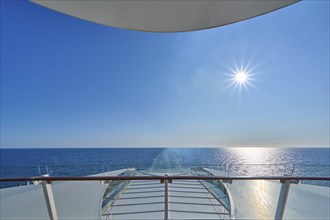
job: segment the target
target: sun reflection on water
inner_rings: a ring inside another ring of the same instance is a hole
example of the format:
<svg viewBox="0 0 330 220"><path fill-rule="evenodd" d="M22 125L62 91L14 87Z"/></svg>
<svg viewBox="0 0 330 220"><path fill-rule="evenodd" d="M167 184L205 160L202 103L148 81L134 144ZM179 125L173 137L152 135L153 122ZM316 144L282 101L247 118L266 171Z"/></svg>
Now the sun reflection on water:
<svg viewBox="0 0 330 220"><path fill-rule="evenodd" d="M267 163L267 158L265 154L269 152L272 149L264 148L251 147L247 148L246 147L244 148L234 148L232 149L235 154L239 157L242 162L249 163Z"/></svg>
<svg viewBox="0 0 330 220"><path fill-rule="evenodd" d="M251 176L270 175L271 173L267 172L271 169L275 171L271 174L277 173L278 165L275 165L273 161L274 161L273 155L272 153L273 149L268 148L247 147L243 148L234 148L230 149L231 153L235 154L236 162L232 164L229 170L231 175L245 175L245 176L249 175Z"/></svg>

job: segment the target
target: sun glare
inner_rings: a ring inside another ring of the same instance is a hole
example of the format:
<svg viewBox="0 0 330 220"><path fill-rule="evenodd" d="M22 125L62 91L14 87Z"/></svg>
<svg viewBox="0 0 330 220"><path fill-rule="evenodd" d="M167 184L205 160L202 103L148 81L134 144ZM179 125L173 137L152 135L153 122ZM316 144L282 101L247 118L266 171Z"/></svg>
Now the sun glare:
<svg viewBox="0 0 330 220"><path fill-rule="evenodd" d="M247 82L248 78L248 76L246 72L237 72L239 73L235 73L235 81L239 84L243 84Z"/></svg>
<svg viewBox="0 0 330 220"><path fill-rule="evenodd" d="M234 62L225 68L229 71L228 72L224 74L228 77L224 82L225 87L223 88L226 89L231 88L238 93L238 96L241 97L241 94L246 93L250 93L250 89L257 90L259 90L258 89L255 84L260 80L256 79L256 78L259 74L258 66L261 64L253 64L253 60L252 58L249 60L244 61L244 59L233 61ZM229 83L227 84L225 86L225 83Z"/></svg>
<svg viewBox="0 0 330 220"><path fill-rule="evenodd" d="M264 155L272 149L261 148L255 147L239 147L237 148L233 148L233 151L235 151L242 161L245 161L249 163L259 163L266 162L263 160L267 159Z"/></svg>
<svg viewBox="0 0 330 220"><path fill-rule="evenodd" d="M252 76L254 74L252 73L253 69L249 69L248 67L239 67L241 68L235 67L237 68L231 69L231 73L229 74L230 78L229 80L230 82L229 86L233 86L236 88L240 89L250 87L250 86L253 87L252 83L254 80Z"/></svg>

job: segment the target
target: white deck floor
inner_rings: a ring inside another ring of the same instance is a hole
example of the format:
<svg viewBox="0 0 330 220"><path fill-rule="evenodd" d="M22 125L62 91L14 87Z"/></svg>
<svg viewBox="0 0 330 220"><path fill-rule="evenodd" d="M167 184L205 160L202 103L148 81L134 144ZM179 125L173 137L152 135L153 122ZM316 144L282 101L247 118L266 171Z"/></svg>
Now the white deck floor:
<svg viewBox="0 0 330 220"><path fill-rule="evenodd" d="M173 181L173 183L169 183L169 201L169 219L222 219L228 217L228 213L223 207L205 188L201 183L195 180L186 180L184 181ZM110 212L109 219L164 219L164 184L162 184L158 181L133 181L129 186L112 206ZM107 219L105 215L103 219Z"/></svg>
<svg viewBox="0 0 330 220"><path fill-rule="evenodd" d="M100 183L100 181L69 181L67 182L54 182L52 185L56 207L59 219L68 220L85 220L100 219L101 213L102 198L106 185ZM0 219L7 220L45 220L49 219L43 191L41 185L29 185L31 186L14 187L2 189L0 191ZM124 169L100 174L97 175L107 175L116 176L128 169Z"/></svg>

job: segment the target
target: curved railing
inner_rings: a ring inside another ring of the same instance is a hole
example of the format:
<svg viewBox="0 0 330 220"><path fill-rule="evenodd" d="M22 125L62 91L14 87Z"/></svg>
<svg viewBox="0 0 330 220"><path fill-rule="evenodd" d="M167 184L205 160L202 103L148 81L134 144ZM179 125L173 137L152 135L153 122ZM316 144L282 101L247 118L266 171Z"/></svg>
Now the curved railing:
<svg viewBox="0 0 330 220"><path fill-rule="evenodd" d="M112 204L116 201L129 185L131 182L132 181L122 180L109 180L111 181L107 181L108 185L104 192L103 196L102 205L102 213L110 213ZM117 176L133 176L136 174L136 170L134 169L130 169L126 171L125 171Z"/></svg>
<svg viewBox="0 0 330 220"><path fill-rule="evenodd" d="M221 180L199 180L202 185L209 191L228 212L233 218L233 212L234 208L230 193L226 186L225 186ZM198 169L194 169L192 174L195 176L215 176L210 172L208 171L204 168L196 168Z"/></svg>

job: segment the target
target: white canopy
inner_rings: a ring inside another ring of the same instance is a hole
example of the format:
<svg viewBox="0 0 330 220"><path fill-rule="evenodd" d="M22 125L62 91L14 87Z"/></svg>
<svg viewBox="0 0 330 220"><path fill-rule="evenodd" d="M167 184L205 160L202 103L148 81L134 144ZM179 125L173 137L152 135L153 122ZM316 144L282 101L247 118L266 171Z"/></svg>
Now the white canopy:
<svg viewBox="0 0 330 220"><path fill-rule="evenodd" d="M156 32L173 32L190 31L210 28L225 25L261 15L297 2L298 0L31 0L33 2L60 12L93 22L110 26L128 29Z"/></svg>

